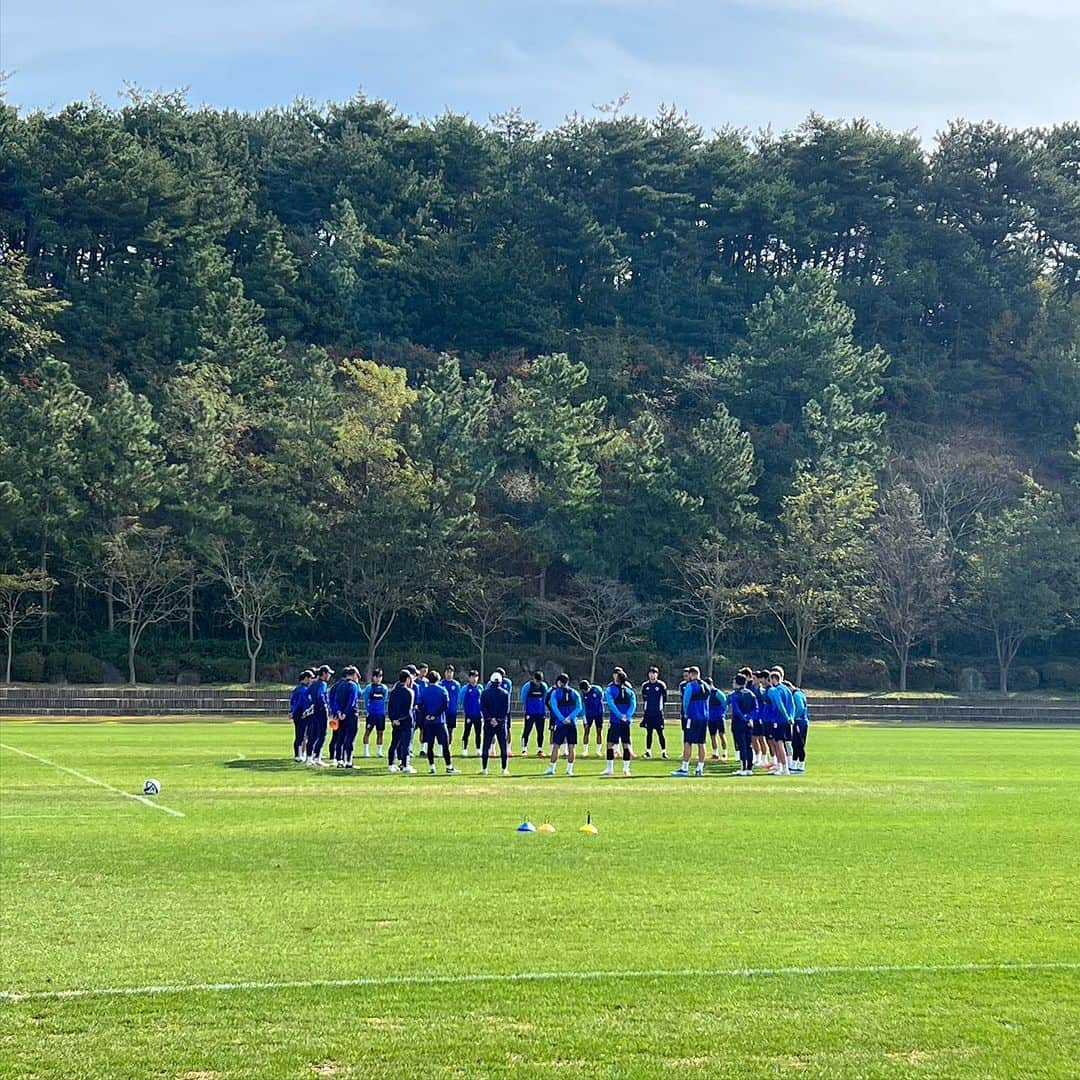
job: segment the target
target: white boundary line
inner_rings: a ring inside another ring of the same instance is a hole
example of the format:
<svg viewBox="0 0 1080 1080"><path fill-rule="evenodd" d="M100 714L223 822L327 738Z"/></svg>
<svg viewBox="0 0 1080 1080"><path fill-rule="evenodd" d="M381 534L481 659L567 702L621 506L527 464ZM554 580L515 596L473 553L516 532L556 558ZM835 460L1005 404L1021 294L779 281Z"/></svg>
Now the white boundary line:
<svg viewBox="0 0 1080 1080"><path fill-rule="evenodd" d="M0 991L0 1001L14 1003L26 1001L63 1000L111 997L135 997L192 993L223 993L241 991L359 988L454 985L480 983L573 982L617 979L621 980L675 978L742 979L859 975L922 974L938 975L945 974L1070 971L1080 970L1080 961L1017 962L934 964L829 965L798 967L707 969L671 969L574 972L543 971L520 973L493 973L367 977L348 979L329 979L201 983L40 991Z"/></svg>
<svg viewBox="0 0 1080 1080"><path fill-rule="evenodd" d="M154 802L144 796L124 791L104 782L80 772L19 748L0 742L0 747L59 770L67 773L86 782L173 816L182 818L186 816L179 811Z"/></svg>

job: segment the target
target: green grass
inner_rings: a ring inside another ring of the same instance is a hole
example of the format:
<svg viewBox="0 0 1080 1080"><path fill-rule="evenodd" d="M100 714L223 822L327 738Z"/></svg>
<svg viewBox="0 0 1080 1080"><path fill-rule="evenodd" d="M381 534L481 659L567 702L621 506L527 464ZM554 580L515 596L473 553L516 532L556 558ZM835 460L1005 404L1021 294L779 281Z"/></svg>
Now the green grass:
<svg viewBox="0 0 1080 1080"><path fill-rule="evenodd" d="M176 818L0 748L0 990L25 992L211 983L372 979L375 984L0 1000L0 1077L180 1078L588 1076L1074 1077L1080 1052L1080 795L1080 732L814 726L805 777L738 779L714 765L704 780L670 780L668 763L637 761L633 779L600 780L595 758L580 761L576 778L540 779L540 762L514 760L515 777L482 779L470 758L461 777L389 777L374 759L355 774L304 769L285 760L290 728L266 723L74 724L5 722L0 740L132 793L152 774L164 785L159 802L186 815ZM519 835L513 830L525 814L555 823L556 835ZM464 975L564 972L545 980L455 981ZM577 833L588 810L601 830L594 838Z"/></svg>

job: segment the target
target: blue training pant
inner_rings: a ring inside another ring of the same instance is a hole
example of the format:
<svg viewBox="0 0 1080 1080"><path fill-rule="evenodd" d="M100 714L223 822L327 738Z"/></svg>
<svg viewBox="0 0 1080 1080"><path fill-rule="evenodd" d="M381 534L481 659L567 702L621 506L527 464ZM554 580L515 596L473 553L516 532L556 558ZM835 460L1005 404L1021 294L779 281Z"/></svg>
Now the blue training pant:
<svg viewBox="0 0 1080 1080"><path fill-rule="evenodd" d="M732 732L740 759L740 765L743 770L753 769L753 747L752 743L753 731L753 722L732 718Z"/></svg>
<svg viewBox="0 0 1080 1080"><path fill-rule="evenodd" d="M462 745L464 749L468 747L470 732L474 732L475 745L478 750L481 746L482 734L482 719L480 716L472 717L466 715L464 719L463 738Z"/></svg>
<svg viewBox="0 0 1080 1080"><path fill-rule="evenodd" d="M506 769L508 760L509 723L505 721L493 723L485 720L483 731L482 756L482 767L486 769L492 742L497 741L499 746L502 768Z"/></svg>
<svg viewBox="0 0 1080 1080"><path fill-rule="evenodd" d="M325 709L317 704L310 718L307 735L309 756L316 757L320 755L326 734L328 719L328 715Z"/></svg>
<svg viewBox="0 0 1080 1080"><path fill-rule="evenodd" d="M396 757L400 760L398 762L402 768L408 763L408 757L410 752L413 733L413 722L411 717L406 717L392 727L392 735L388 759L390 763L394 763Z"/></svg>
<svg viewBox="0 0 1080 1080"><path fill-rule="evenodd" d="M524 730L522 738L523 745L527 745L531 733L535 731L537 735L538 745L538 751L543 749L545 729L545 722L546 718L544 714L526 715L524 721Z"/></svg>

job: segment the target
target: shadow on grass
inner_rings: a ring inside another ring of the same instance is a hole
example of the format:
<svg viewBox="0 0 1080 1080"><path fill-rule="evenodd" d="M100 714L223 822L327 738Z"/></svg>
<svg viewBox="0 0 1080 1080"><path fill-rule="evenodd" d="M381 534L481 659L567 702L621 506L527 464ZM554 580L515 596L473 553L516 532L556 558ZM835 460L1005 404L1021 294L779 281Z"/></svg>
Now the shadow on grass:
<svg viewBox="0 0 1080 1080"><path fill-rule="evenodd" d="M230 769L239 769L260 772L276 772L301 771L304 767L291 759L259 759L239 758L224 762L224 767Z"/></svg>

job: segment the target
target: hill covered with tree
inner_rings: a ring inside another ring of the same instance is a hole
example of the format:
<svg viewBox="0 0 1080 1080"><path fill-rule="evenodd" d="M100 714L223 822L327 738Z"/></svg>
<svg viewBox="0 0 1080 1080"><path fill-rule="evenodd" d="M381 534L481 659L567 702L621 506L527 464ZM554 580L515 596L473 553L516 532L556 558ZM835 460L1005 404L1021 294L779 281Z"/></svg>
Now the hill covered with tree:
<svg viewBox="0 0 1080 1080"><path fill-rule="evenodd" d="M0 107L0 619L23 677L88 675L125 655L133 678L146 643L232 638L252 669L292 653L288 641L359 641L371 660L398 644L453 640L474 657L492 641L554 639L595 657L627 643L668 656L765 648L825 682L830 655L886 659L895 683L917 657L924 680L954 656L1010 670L1016 656L1076 656L1080 497L1080 123L1033 131L957 121L926 152L913 135L815 117L787 133L704 132L683 115L573 117L550 132L511 112L483 124L451 114L417 122L370 98L249 114L189 107L181 94L133 96L118 110L90 101L47 114ZM25 616L42 621L41 642L29 653ZM1050 662L1064 686L1080 671Z"/></svg>

